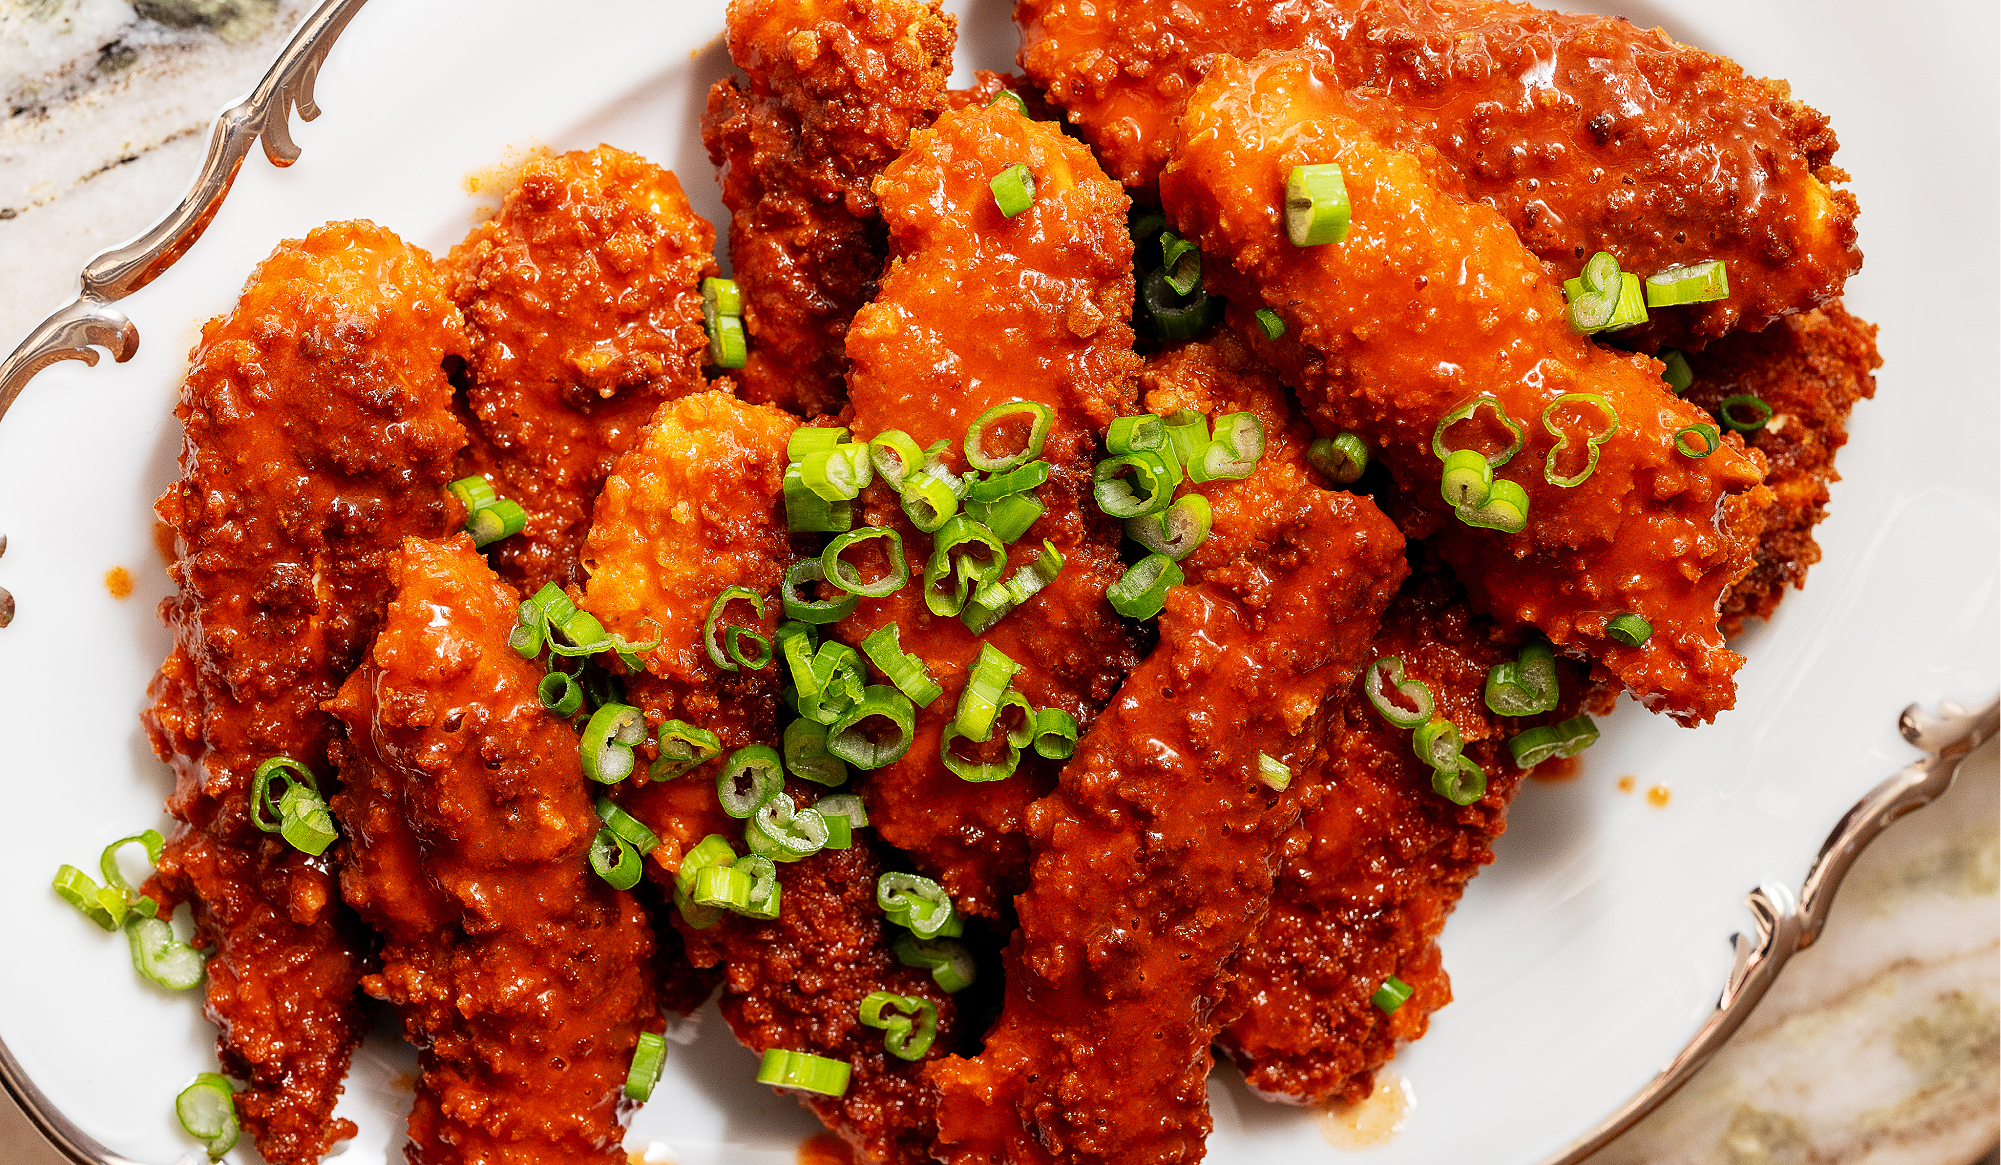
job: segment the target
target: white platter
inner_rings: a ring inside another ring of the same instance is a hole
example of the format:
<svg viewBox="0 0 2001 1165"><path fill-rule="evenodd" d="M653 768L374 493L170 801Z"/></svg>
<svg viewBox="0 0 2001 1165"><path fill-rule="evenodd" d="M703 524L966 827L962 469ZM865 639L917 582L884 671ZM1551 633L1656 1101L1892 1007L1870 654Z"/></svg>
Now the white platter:
<svg viewBox="0 0 2001 1165"><path fill-rule="evenodd" d="M1619 5L1619 12L1793 83L1799 97L1832 115L1862 208L1867 270L1849 285L1848 305L1883 326L1880 398L1859 405L1811 585L1744 638L1739 708L1713 727L1686 732L1627 705L1608 722L1578 781L1524 790L1493 868L1476 881L1443 938L1457 1000L1389 1068L1414 1101L1398 1134L1363 1155L1372 1163L1464 1161L1525 1165L1553 1158L1646 1086L1713 1010L1730 967L1730 937L1751 927L1743 895L1765 881L1797 887L1832 826L1863 793L1917 754L1897 737L1896 714L1907 702L1984 701L1997 685L1996 284L1994 12L1979 3L1911 2L1890 21L1868 0L1823 0L1810 16L1783 0L1662 0ZM696 122L708 85L729 68L719 41L723 0L601 0L587 7L511 0L372 0L342 35L318 79L319 120L292 124L303 158L282 171L254 152L205 237L176 267L121 304L146 339L130 362L46 369L0 425L0 584L17 596L19 616L0 636L0 763L13 793L0 829L0 921L18 952L0 970L0 1037L54 1106L111 1151L149 1165L176 1161L193 1150L172 1119L171 1098L194 1072L212 1068L212 1034L193 997L151 989L132 975L122 940L91 927L46 889L59 862L85 866L108 840L165 821L159 801L171 782L136 724L146 682L169 646L153 610L169 587L152 539L150 502L175 475L174 393L201 321L223 311L271 244L332 218L369 217L440 253L461 237L493 195L467 194L469 178L541 145L559 150L612 142L674 168L700 211L722 221ZM662 1143L685 1164L790 1162L816 1122L750 1080L754 1065L711 1009L680 1029L666 1080L634 1122L630 1147ZM1216 1123L1210 1158L1224 1165L1339 1159L1315 1114L1263 1105L1225 1068L1211 1084ZM360 1053L341 1110L364 1129L340 1160L363 1165L396 1158L414 1058L384 1029ZM961 0L959 70L1009 67L1015 40L1006 0ZM1614 787L1622 774L1672 791L1665 809ZM102 576L121 565L137 580L130 599L111 598Z"/></svg>

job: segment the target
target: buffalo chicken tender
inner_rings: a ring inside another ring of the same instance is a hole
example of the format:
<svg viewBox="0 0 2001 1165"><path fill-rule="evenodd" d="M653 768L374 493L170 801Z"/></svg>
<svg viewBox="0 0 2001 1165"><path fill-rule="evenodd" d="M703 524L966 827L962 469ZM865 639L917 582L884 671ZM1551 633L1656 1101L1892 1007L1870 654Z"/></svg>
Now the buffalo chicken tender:
<svg viewBox="0 0 2001 1165"><path fill-rule="evenodd" d="M778 405L808 418L839 412L844 392L843 338L856 309L871 298L886 257L885 232L876 215L873 181L903 149L912 131L927 126L943 107L957 23L936 0L732 0L727 15L730 56L746 76L726 78L713 86L701 128L731 216L728 244L750 346L740 377L746 399Z"/></svg>
<svg viewBox="0 0 2001 1165"><path fill-rule="evenodd" d="M397 593L367 658L328 707L348 727L340 763L345 788L333 803L351 847L341 886L349 902L382 934L381 970L363 980L369 993L394 1005L422 1062L405 1154L412 1164L624 1162L622 1091L638 1037L659 1015L648 967L653 947L645 916L632 895L615 890L592 871L586 854L601 824L572 730L537 700L541 670L507 646L519 600L461 534L442 541L407 540L391 571Z"/></svg>
<svg viewBox="0 0 2001 1165"><path fill-rule="evenodd" d="M694 213L674 175L633 154L603 146L527 162L495 217L475 228L444 262L473 343L462 403L473 438L460 472L487 476L498 496L518 502L527 513L526 529L488 548L500 574L529 596L547 582L569 585L583 582L579 556L599 491L613 464L662 402L704 389L702 366L706 344L699 280L715 273L713 228Z"/></svg>
<svg viewBox="0 0 2001 1165"><path fill-rule="evenodd" d="M1771 492L1761 487L1764 459L1725 434L1706 458L1678 451L1677 438L1700 452L1705 442L1685 430L1712 419L1665 389L1659 362L1602 348L1571 329L1560 289L1497 213L1432 183L1416 158L1387 147L1351 114L1363 99L1346 96L1307 57L1277 56L1250 63L1219 61L1188 103L1178 151L1161 178L1166 213L1211 256L1204 278L1230 301L1230 317L1290 382L1322 432L1354 430L1387 465L1405 496L1437 524L1436 547L1467 586L1475 604L1507 627L1533 624L1564 652L1590 654L1650 707L1692 725L1732 706L1738 655L1726 649L1716 619L1724 595L1749 570ZM1499 454L1508 442L1489 406L1439 436L1447 414L1489 396L1521 430L1526 444L1494 474L1525 491L1526 527L1516 534L1469 524L1441 499L1441 465L1433 444ZM1352 226L1343 242L1303 247L1289 243L1283 220L1286 182L1294 166L1339 164L1352 206ZM1613 637L1608 625L1626 613L1644 618L1652 633L1636 647ZM1275 311L1287 329L1278 341L1266 341L1249 317L1261 305Z"/></svg>
<svg viewBox="0 0 2001 1165"><path fill-rule="evenodd" d="M169 572L179 590L160 607L175 644L151 686L144 722L155 751L176 773L168 808L180 824L147 891L168 907L185 900L193 907L197 945L215 947L207 962L207 1014L218 1026L222 1069L242 1080L235 1107L265 1160L276 1165L315 1163L356 1127L332 1114L350 1058L367 1024L356 987L367 957L367 938L339 901L330 854L312 858L252 823L252 775L269 757L288 756L314 772L324 794L333 792L327 750L338 726L321 708L360 660L388 600L387 562L405 535L441 536L452 521L444 488L465 438L441 364L468 351L461 321L428 255L370 222L332 223L280 246L258 267L231 313L205 325L175 413L183 425L182 475L155 507L175 536Z"/></svg>
<svg viewBox="0 0 2001 1165"><path fill-rule="evenodd" d="M1785 83L1749 77L1737 64L1613 17L1549 12L1525 3L1469 0L1021 0L1022 66L1080 126L1113 173L1130 185L1150 189L1167 162L1187 95L1225 54L1247 59L1263 51L1298 51L1321 63L1336 89L1368 88L1386 99L1356 113L1386 144L1418 154L1462 183L1467 194L1496 208L1530 250L1564 277L1576 274L1590 254L1609 249L1625 269L1644 275L1709 259L1726 261L1731 293L1727 300L1662 310L1632 339L1649 341L1685 334L1698 343L1829 302L1860 267L1853 194L1834 187L1848 176L1831 164L1837 142L1826 117L1792 98Z"/></svg>
<svg viewBox="0 0 2001 1165"><path fill-rule="evenodd" d="M1015 902L1021 926L1006 952L1005 1008L977 1058L946 1060L931 1072L941 1088L939 1156L950 1163L1196 1161L1210 1127L1205 1090L1229 964L1266 916L1280 843L1309 801L1332 710L1361 667L1379 615L1405 573L1402 537L1364 497L1326 490L1303 462L1311 431L1286 422L1284 393L1267 377L1246 377L1211 402L1218 411L1251 410L1264 425L1266 453L1248 480L1199 486L1213 510L1212 533L1182 564L1188 581L1167 591L1157 645L1099 717L1062 773L1059 788L1030 808L1031 882Z"/></svg>
<svg viewBox="0 0 2001 1165"><path fill-rule="evenodd" d="M1012 578L1053 543L1065 562L1052 583L979 636L955 617L930 614L921 592L932 541L904 519L893 491L877 481L857 508L867 522L899 530L914 581L886 599L864 599L838 630L850 645L894 621L903 650L922 658L944 693L917 714L915 741L903 758L861 777L873 827L949 890L961 911L998 918L1025 879L1027 850L1022 814L1054 781L1053 767L1025 754L1012 778L988 783L965 782L944 766L939 745L984 640L1021 666L1012 683L1036 707L1062 707L1085 725L1134 663L1129 634L1102 594L1120 576L1119 527L1092 506L1090 477L1100 434L1115 416L1135 410L1131 254L1124 194L1057 125L1031 121L1005 105L950 112L919 134L876 186L895 256L876 299L858 313L848 338L852 427L858 440L901 429L921 448L948 439L947 465L963 472L967 427L994 405L1019 400L1045 405L1054 417L1040 457L1051 464L1051 479L1037 491L1046 510L1011 548L1003 578ZM1034 201L1015 218L1001 214L990 183L1017 163L1033 171ZM1019 448L1025 426L1019 420L994 428L995 450Z"/></svg>

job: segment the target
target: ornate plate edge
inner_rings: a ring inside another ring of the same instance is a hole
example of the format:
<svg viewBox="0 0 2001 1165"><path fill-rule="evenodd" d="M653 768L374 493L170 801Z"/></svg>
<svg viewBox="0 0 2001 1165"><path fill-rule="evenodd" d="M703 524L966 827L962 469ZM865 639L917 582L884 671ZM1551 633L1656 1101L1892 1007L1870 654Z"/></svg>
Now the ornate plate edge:
<svg viewBox="0 0 2001 1165"><path fill-rule="evenodd" d="M295 109L303 121L318 118L313 89L319 69L342 31L367 0L326 0L305 19L251 95L216 117L203 166L182 202L141 235L92 259L81 272L79 296L39 324L0 365L0 420L37 372L66 358L96 365L100 346L122 363L136 354L140 336L135 324L111 304L147 285L196 243L225 198L253 142L261 137L266 156L274 166L289 166L301 153L290 134L290 115ZM1543 1165L1577 1165L1662 1104L1723 1046L1747 1018L1794 953L1812 944L1823 928L1836 892L1859 853L1894 821L1936 799L1951 787L1961 762L2001 728L2001 701L1993 698L1975 712L1944 702L1936 718L1910 704L1898 720L1904 738L1927 754L1887 779L1849 809L1824 842L1797 895L1780 882L1763 883L1746 896L1757 934L1734 936L1734 963L1715 1009L1688 1044L1632 1100ZM142 1165L110 1151L69 1120L30 1079L5 1042L0 1039L0 1082L50 1144L76 1165Z"/></svg>

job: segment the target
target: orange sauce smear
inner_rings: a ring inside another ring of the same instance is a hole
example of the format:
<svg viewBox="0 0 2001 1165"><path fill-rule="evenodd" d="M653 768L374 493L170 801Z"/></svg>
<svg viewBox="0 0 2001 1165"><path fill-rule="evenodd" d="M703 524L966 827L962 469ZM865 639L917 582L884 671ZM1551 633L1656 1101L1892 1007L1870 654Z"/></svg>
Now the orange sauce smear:
<svg viewBox="0 0 2001 1165"><path fill-rule="evenodd" d="M107 571L104 576L104 584L109 594L116 599L124 599L130 596L133 590L133 580L129 571L124 566L116 566Z"/></svg>
<svg viewBox="0 0 2001 1165"><path fill-rule="evenodd" d="M1661 785L1655 785L1648 789L1647 800L1653 807L1660 808L1667 806L1671 795L1670 790Z"/></svg>
<svg viewBox="0 0 2001 1165"><path fill-rule="evenodd" d="M799 1165L854 1165L855 1159L849 1146L834 1134L824 1131L813 1134L800 1144L797 1157Z"/></svg>

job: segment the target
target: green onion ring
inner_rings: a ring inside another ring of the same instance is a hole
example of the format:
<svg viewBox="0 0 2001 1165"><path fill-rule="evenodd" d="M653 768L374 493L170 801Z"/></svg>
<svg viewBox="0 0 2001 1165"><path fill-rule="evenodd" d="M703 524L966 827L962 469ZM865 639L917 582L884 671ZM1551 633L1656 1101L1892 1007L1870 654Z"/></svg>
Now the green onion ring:
<svg viewBox="0 0 2001 1165"><path fill-rule="evenodd" d="M1310 444L1307 454L1308 463L1335 484L1348 484L1359 480L1367 468L1370 458L1367 446L1360 436L1352 431L1344 431L1333 438L1318 438Z"/></svg>
<svg viewBox="0 0 2001 1165"><path fill-rule="evenodd" d="M909 581L910 573L900 534L891 527L865 526L837 536L828 543L821 556L823 576L834 585L851 594L873 598L885 597L898 591ZM861 541L887 538L890 546L884 551L890 572L872 582L862 583L859 570L840 556Z"/></svg>
<svg viewBox="0 0 2001 1165"><path fill-rule="evenodd" d="M908 933L897 937L892 946L893 953L904 966L929 970L935 983L948 994L953 994L971 985L977 979L977 965L971 954L963 944L951 939L924 940Z"/></svg>
<svg viewBox="0 0 2001 1165"><path fill-rule="evenodd" d="M676 719L670 719L661 723L656 736L658 759L650 766L651 779L661 780L677 778L719 755L721 751L721 739L713 732Z"/></svg>
<svg viewBox="0 0 2001 1165"><path fill-rule="evenodd" d="M604 796L598 796L595 801L595 808L604 828L633 846L642 857L650 854L658 847L660 839L654 832L636 817Z"/></svg>
<svg viewBox="0 0 2001 1165"><path fill-rule="evenodd" d="M1525 436L1524 427L1508 415L1501 401L1493 395L1482 394L1460 404L1445 415L1434 430L1432 445L1433 455L1443 462L1455 452L1445 445L1446 432L1459 421L1471 419L1482 406L1490 408L1496 417L1511 434L1511 443L1503 452L1493 455L1482 455L1491 469L1498 470L1507 464L1523 447Z"/></svg>
<svg viewBox="0 0 2001 1165"><path fill-rule="evenodd" d="M201 1142L211 1161L219 1160L239 1141L240 1129L234 1105L234 1088L229 1080L217 1073L202 1072L175 1099L176 1117L184 1132Z"/></svg>
<svg viewBox="0 0 2001 1165"><path fill-rule="evenodd" d="M1067 759L1073 755L1077 744L1079 729L1075 718L1066 710L1049 706L1038 711L1033 742L1034 752L1047 759Z"/></svg>
<svg viewBox="0 0 2001 1165"><path fill-rule="evenodd" d="M877 880L877 903L891 923L905 927L921 939L960 937L963 933L963 924L945 890L935 880L909 873L892 871L881 874Z"/></svg>
<svg viewBox="0 0 2001 1165"><path fill-rule="evenodd" d="M631 774L635 766L634 747L646 739L646 724L639 708L623 704L606 704L595 711L587 723L580 739L580 752L585 775L595 782L614 785Z"/></svg>
<svg viewBox="0 0 2001 1165"><path fill-rule="evenodd" d="M1204 450L1202 457L1187 466L1188 480L1199 484L1214 480L1238 480L1250 476L1262 456L1265 446L1265 436L1262 423L1254 413L1238 412L1218 417L1214 423L1215 437Z"/></svg>
<svg viewBox="0 0 2001 1165"><path fill-rule="evenodd" d="M756 1076L757 1082L775 1087L803 1091L826 1096L839 1097L845 1094L849 1086L851 1067L848 1063L797 1051L772 1049L765 1052ZM1000 179L995 179L997 190Z"/></svg>
<svg viewBox="0 0 2001 1165"><path fill-rule="evenodd" d="M1152 553L1161 554L1178 563L1199 547L1209 534L1212 523L1212 511L1207 498L1198 493L1189 493L1177 499L1161 513L1131 517L1125 524L1126 535Z"/></svg>
<svg viewBox="0 0 2001 1165"><path fill-rule="evenodd" d="M1457 755L1452 766L1434 769L1431 782L1434 792L1457 805L1464 806L1473 804L1484 796L1487 788L1487 776L1479 765L1463 755Z"/></svg>
<svg viewBox="0 0 2001 1165"><path fill-rule="evenodd" d="M1594 473L1600 457L1601 446L1620 430L1620 422L1617 412L1605 397L1596 393L1565 393L1554 399L1542 413L1542 427L1558 440L1545 457L1544 477L1548 483L1564 488L1572 488L1582 483ZM1557 468L1559 455L1569 448L1571 438L1555 424L1553 414L1561 405L1574 401L1588 403L1600 409L1607 419L1606 428L1585 438L1588 450L1588 460L1582 471L1573 476L1566 477L1559 474Z"/></svg>
<svg viewBox="0 0 2001 1165"><path fill-rule="evenodd" d="M726 814L739 820L750 818L759 807L780 794L784 784L783 760L777 750L767 745L750 745L735 750L725 762L717 777L718 802Z"/></svg>
<svg viewBox="0 0 2001 1165"><path fill-rule="evenodd" d="M1180 567L1165 554L1151 553L1125 570L1125 573L1105 591L1107 600L1117 613L1127 618L1146 619L1155 617L1163 609L1167 590L1184 583L1185 576Z"/></svg>
<svg viewBox="0 0 2001 1165"><path fill-rule="evenodd" d="M624 1098L641 1103L647 1102L664 1072L666 1045L663 1036L659 1033L648 1031L639 1033L623 1089Z"/></svg>
<svg viewBox="0 0 2001 1165"><path fill-rule="evenodd" d="M635 848L608 828L601 828L594 837L588 852L589 866L599 877L614 888L620 890L631 890L639 881L643 872L643 862Z"/></svg>
<svg viewBox="0 0 2001 1165"><path fill-rule="evenodd" d="M1591 716L1581 715L1554 725L1531 728L1508 739L1507 744L1516 766L1526 770L1554 757L1572 757L1598 740L1599 732Z"/></svg>
<svg viewBox="0 0 2001 1165"><path fill-rule="evenodd" d="M1720 433L1716 427L1705 423L1697 423L1678 430L1674 437L1674 444L1679 453L1693 459L1703 459L1715 453L1721 444ZM1699 448L1695 447L1687 440L1690 435L1699 436L1704 444Z"/></svg>
<svg viewBox="0 0 2001 1165"><path fill-rule="evenodd" d="M991 473L1004 473L1015 469L1040 456L1054 420L1054 412L1048 405L1033 401L1017 400L992 406L974 420L966 432L963 448L966 463L976 469ZM1008 417L1025 414L1032 418L1024 447L1012 455L995 455L985 449L987 427Z"/></svg>
<svg viewBox="0 0 2001 1165"><path fill-rule="evenodd" d="M1763 429L1775 412L1769 404L1754 394L1738 394L1721 399L1716 409L1716 414L1723 424L1739 433L1751 433ZM1733 413L1733 409L1748 408L1757 416L1755 420L1739 420Z"/></svg>
<svg viewBox="0 0 2001 1165"><path fill-rule="evenodd" d="M864 998L858 1009L858 1019L865 1026L884 1030L884 1046L891 1054L908 1061L921 1060L934 1042L938 1019L936 1004L916 996L904 996L877 990Z"/></svg>
<svg viewBox="0 0 2001 1165"><path fill-rule="evenodd" d="M1399 729L1415 729L1429 721L1433 713L1434 701L1430 688L1421 681L1414 679L1406 681L1403 661L1397 656L1387 656L1376 659L1365 672L1362 683L1363 692L1370 703L1387 722ZM1392 700L1392 694L1415 705L1414 710L1406 709Z"/></svg>
<svg viewBox="0 0 2001 1165"><path fill-rule="evenodd" d="M861 699L830 728L825 747L828 753L863 770L878 769L895 761L907 753L914 739L915 711L911 700L895 687L884 685L872 685L865 689ZM896 729L896 737L888 740L875 740L861 730L864 722L877 718L886 720Z"/></svg>

